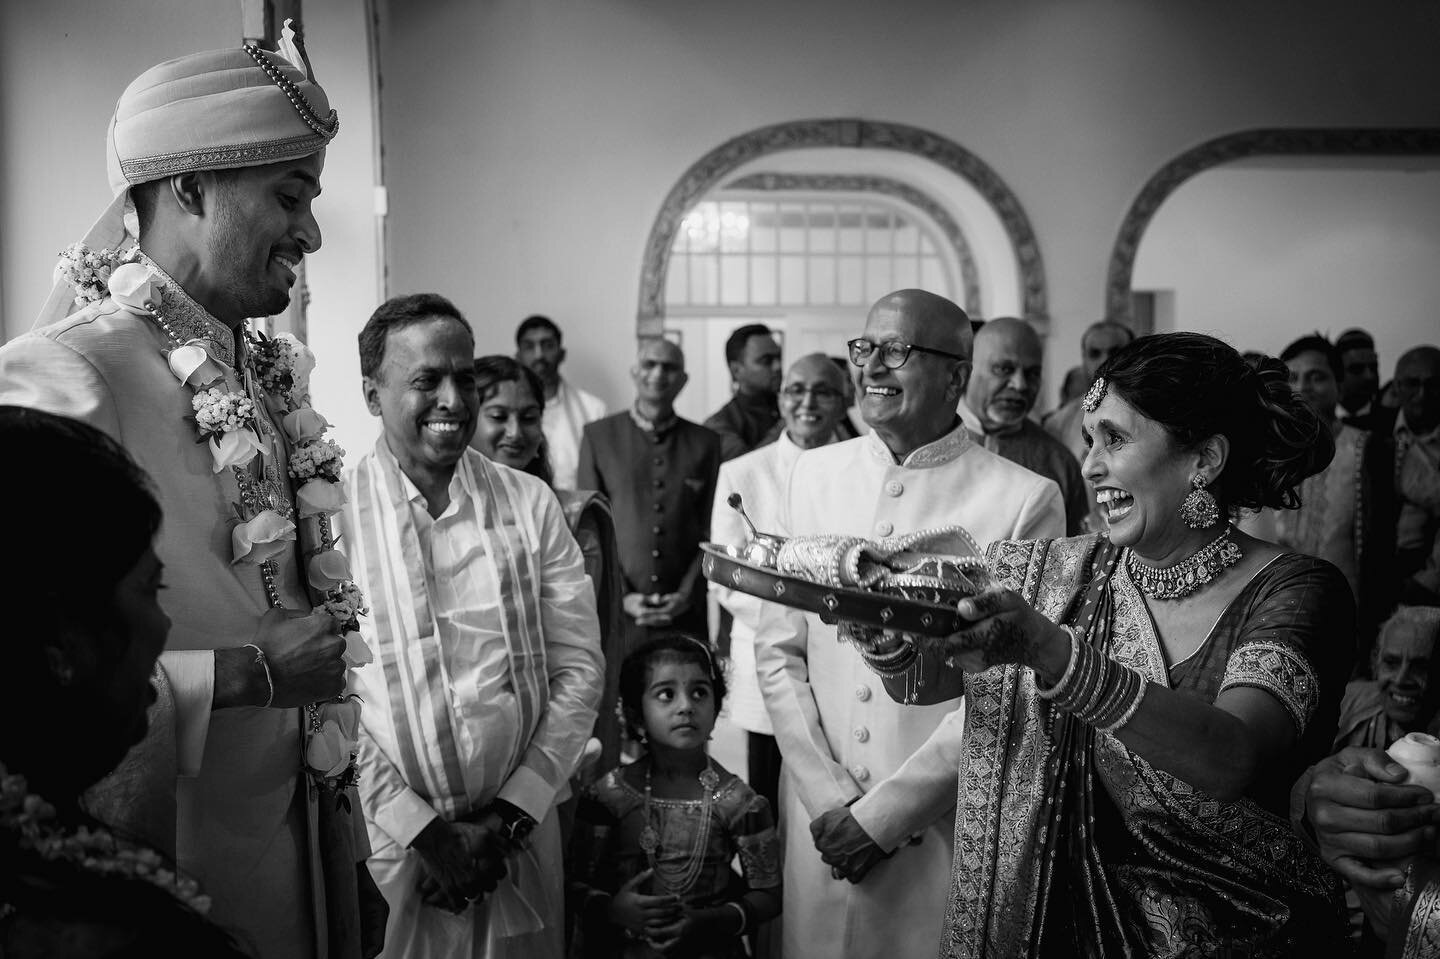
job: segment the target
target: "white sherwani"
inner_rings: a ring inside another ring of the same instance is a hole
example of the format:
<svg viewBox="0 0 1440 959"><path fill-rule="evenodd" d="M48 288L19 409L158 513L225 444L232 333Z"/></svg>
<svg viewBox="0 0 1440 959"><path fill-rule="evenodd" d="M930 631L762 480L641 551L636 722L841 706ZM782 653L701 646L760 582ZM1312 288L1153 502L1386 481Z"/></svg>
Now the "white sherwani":
<svg viewBox="0 0 1440 959"><path fill-rule="evenodd" d="M803 451L782 431L776 441L720 465L710 527L713 543L742 547L749 536L738 512L728 505L730 493L739 493L747 514L761 532L772 532L780 527L787 481L793 465ZM773 735L773 728L761 694L755 667L754 640L763 600L712 582L709 588L716 601L734 616L730 637L730 664L724 710L735 725L749 732Z"/></svg>
<svg viewBox="0 0 1440 959"><path fill-rule="evenodd" d="M959 734L963 724L960 700L924 707L895 704L852 646L838 642L835 629L814 616L766 603L756 642L757 671L784 760L781 788L785 898L782 917L785 959L932 955L939 937L950 883L954 799L957 787ZM897 463L876 433L802 454L789 480L783 534L841 533L877 539L953 523L967 527L982 548L993 540L1062 536L1066 525L1063 504L1057 484L974 445L963 425ZM821 813L852 802L855 819L883 849L899 848L857 884L834 879L813 845L808 824ZM936 741L907 763L933 733ZM913 835L919 844L902 844Z"/></svg>
<svg viewBox="0 0 1440 959"><path fill-rule="evenodd" d="M542 421L555 489L571 490L576 489L580 447L584 425L607 416L605 404L598 398L561 378L555 396L546 401Z"/></svg>
<svg viewBox="0 0 1440 959"><path fill-rule="evenodd" d="M372 874L391 907L384 956L402 958L513 956L560 959L563 954L563 859L555 810L592 729L604 675L593 594L580 552L555 497L542 481L467 452L449 483L450 506L432 520L423 495L402 475L384 439L347 475L346 548L375 614L361 621L364 637L376 651L376 662L352 672L352 688L363 698L359 789L370 831ZM480 810L497 797L512 803L540 822L528 850L508 863L509 874L485 901L456 915L422 903L415 887L424 869L410 842L438 815L452 820Z"/></svg>

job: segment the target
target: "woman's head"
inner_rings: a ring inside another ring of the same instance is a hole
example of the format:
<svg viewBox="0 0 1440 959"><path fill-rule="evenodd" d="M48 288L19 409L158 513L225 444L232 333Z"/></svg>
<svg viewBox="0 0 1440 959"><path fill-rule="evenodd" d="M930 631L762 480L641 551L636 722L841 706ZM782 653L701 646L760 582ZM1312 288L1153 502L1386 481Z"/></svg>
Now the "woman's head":
<svg viewBox="0 0 1440 959"><path fill-rule="evenodd" d="M1440 658L1435 647L1440 640L1440 607L1400 607L1381 627L1372 659L1372 674L1381 695L1383 707L1388 717L1409 731L1424 731L1440 709Z"/></svg>
<svg viewBox="0 0 1440 959"><path fill-rule="evenodd" d="M723 668L711 648L699 639L682 633L675 633L650 640L628 655L622 663L619 681L620 708L631 739L677 749L704 747L724 701L726 686Z"/></svg>
<svg viewBox="0 0 1440 959"><path fill-rule="evenodd" d="M157 602L161 567L151 545L162 517L146 476L115 442L86 424L34 410L0 406L0 442L9 462L26 468L6 470L0 481L0 499L19 506L6 518L11 547L0 582L0 600L6 609L7 661L0 678L0 757L34 782L62 792L81 790L111 770L145 731L145 712L155 696L148 679L168 633L169 621Z"/></svg>
<svg viewBox="0 0 1440 959"><path fill-rule="evenodd" d="M1298 507L1297 485L1306 477L1324 468L1333 456L1335 444L1328 428L1314 411L1291 391L1286 366L1268 357L1253 369L1234 349L1212 337L1191 332L1144 336L1119 351L1102 365L1087 400L1084 427L1091 449L1084 470L1106 510L1113 539L1125 546L1173 533L1180 521L1178 511L1197 477L1218 501L1222 514L1245 509Z"/></svg>
<svg viewBox="0 0 1440 959"><path fill-rule="evenodd" d="M537 476L550 483L553 477L546 454L542 424L545 401L543 383L534 372L509 356L491 355L475 360L476 381L481 403L477 427L471 445L492 460Z"/></svg>

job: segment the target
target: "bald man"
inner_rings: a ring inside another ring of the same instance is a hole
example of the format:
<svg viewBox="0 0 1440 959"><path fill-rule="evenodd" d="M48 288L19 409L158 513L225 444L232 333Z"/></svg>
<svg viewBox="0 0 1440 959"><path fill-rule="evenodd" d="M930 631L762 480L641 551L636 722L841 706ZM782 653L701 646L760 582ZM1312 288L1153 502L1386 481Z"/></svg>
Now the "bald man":
<svg viewBox="0 0 1440 959"><path fill-rule="evenodd" d="M712 541L726 545L744 545L748 536L738 512L728 505L730 493L738 493L751 520L763 531L778 526L786 479L801 453L839 440L847 412L845 375L825 354L813 353L796 360L785 373L778 398L781 431L774 441L721 465L711 521ZM729 614L729 654L732 665L725 706L730 721L747 733L748 783L777 809L780 754L756 678L754 641L761 600L713 583L709 587L723 611Z"/></svg>
<svg viewBox="0 0 1440 959"><path fill-rule="evenodd" d="M578 471L579 488L599 490L609 498L613 512L625 593L623 603L627 633L623 649L632 649L655 629L682 630L704 636L706 623L699 544L709 539L709 524L720 457L720 439L714 432L676 415L673 402L688 381L683 352L676 344L659 338L642 340L631 373L637 396L631 409L584 425Z"/></svg>
<svg viewBox="0 0 1440 959"><path fill-rule="evenodd" d="M948 888L963 716L958 698L932 707L894 704L852 646L837 641L835 627L796 610L767 603L760 612L755 653L762 692L782 754L781 820L785 825L783 947L785 958L933 954L940 933ZM870 311L863 334L848 344L851 361L862 370L860 409L872 433L798 455L781 506L777 531L787 535L839 534L882 539L949 524L965 526L982 547L994 540L1061 536L1065 528L1062 500L1056 484L975 444L955 413L969 376L972 339L969 317L951 301L921 290L903 290L879 300Z"/></svg>
<svg viewBox="0 0 1440 959"><path fill-rule="evenodd" d="M974 366L958 412L974 439L990 451L1057 482L1065 504L1067 535L1083 533L1091 504L1078 461L1061 442L1028 417L1039 396L1043 363L1041 339L1027 322L1013 317L1000 317L986 322L974 336Z"/></svg>
<svg viewBox="0 0 1440 959"><path fill-rule="evenodd" d="M1402 587L1403 601L1428 605L1440 603L1440 349L1426 344L1409 350L1398 359L1395 372L1395 387L1401 403L1392 428L1395 446L1397 486L1401 502L1396 545L1400 575L1408 577Z"/></svg>

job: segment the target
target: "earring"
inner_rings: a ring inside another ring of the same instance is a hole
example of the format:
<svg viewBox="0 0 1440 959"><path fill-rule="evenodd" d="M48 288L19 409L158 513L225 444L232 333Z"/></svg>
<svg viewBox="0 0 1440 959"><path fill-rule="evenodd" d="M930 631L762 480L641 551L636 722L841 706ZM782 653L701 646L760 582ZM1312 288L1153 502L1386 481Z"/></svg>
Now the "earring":
<svg viewBox="0 0 1440 959"><path fill-rule="evenodd" d="M1185 499L1179 510L1179 515L1186 526L1192 529L1204 529L1215 525L1219 520L1219 505L1215 497L1208 491L1205 479L1198 473L1191 478L1192 491Z"/></svg>

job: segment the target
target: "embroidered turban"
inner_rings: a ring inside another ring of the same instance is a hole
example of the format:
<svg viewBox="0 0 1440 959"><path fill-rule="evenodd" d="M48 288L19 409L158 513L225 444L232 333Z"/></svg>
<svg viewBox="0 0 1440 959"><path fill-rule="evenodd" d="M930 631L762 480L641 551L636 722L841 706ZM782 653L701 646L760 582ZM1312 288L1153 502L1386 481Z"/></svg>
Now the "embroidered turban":
<svg viewBox="0 0 1440 959"><path fill-rule="evenodd" d="M283 57L251 47L203 52L167 61L147 70L128 86L117 103L107 138L107 166L111 185L116 193L138 184L184 172L252 166L306 157L325 147L338 130L338 119L321 87Z"/></svg>
<svg viewBox="0 0 1440 959"><path fill-rule="evenodd" d="M180 173L262 165L307 157L323 149L338 132L338 118L322 88L312 78L301 40L288 38L289 57L247 46L192 54L162 63L142 73L120 96L107 133L106 162L114 199L81 241L86 249L119 251L132 243L137 230L128 196L130 187ZM57 270L51 293L35 325L39 326L64 318L74 306L72 292Z"/></svg>

